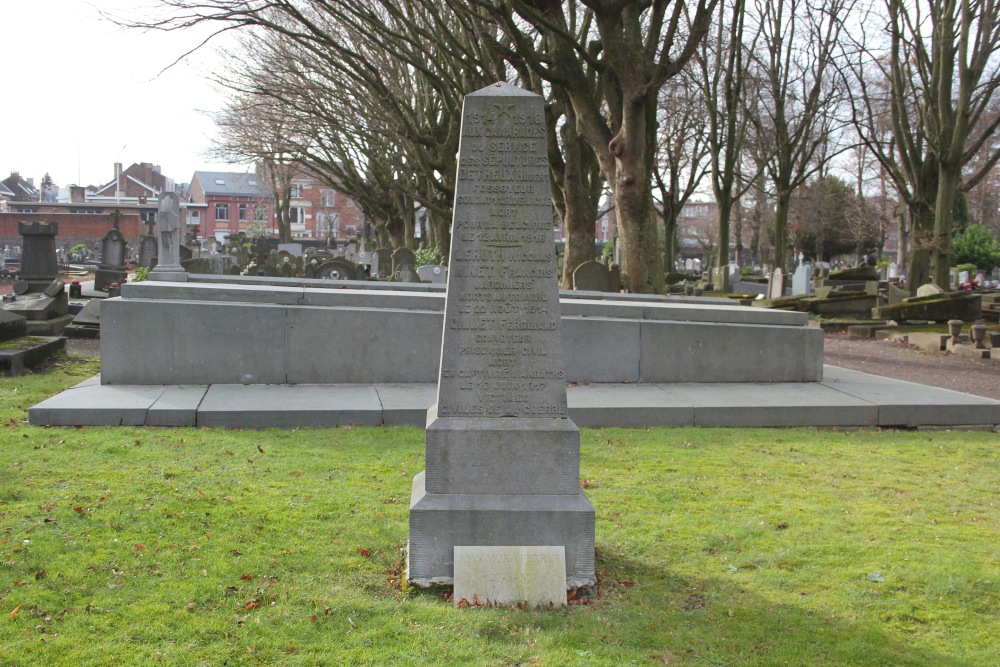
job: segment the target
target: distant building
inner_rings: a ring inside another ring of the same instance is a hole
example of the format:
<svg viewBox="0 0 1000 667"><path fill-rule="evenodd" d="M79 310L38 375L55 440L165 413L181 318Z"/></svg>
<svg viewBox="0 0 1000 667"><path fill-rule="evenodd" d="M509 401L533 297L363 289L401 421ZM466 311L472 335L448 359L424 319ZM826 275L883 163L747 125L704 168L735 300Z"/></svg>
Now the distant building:
<svg viewBox="0 0 1000 667"><path fill-rule="evenodd" d="M294 175L291 182L290 230L293 238L306 239L325 239L348 240L364 233L365 217L356 202L322 179L306 172L299 172Z"/></svg>
<svg viewBox="0 0 1000 667"><path fill-rule="evenodd" d="M199 226L199 236L206 238L214 237L221 242L226 236L247 230L247 225L254 222L265 224L269 233L274 233L274 199L262 177L254 173L195 171L188 190L187 202L201 206L189 206L187 213L187 226Z"/></svg>
<svg viewBox="0 0 1000 667"><path fill-rule="evenodd" d="M119 203L123 201L133 200L142 203L146 201L157 201L159 193L175 191L175 184L173 180L164 176L161 172L161 166L145 163L134 163L123 171L121 163L115 163L115 176L113 180L98 188L86 198L90 201L106 203L110 202Z"/></svg>
<svg viewBox="0 0 1000 667"><path fill-rule="evenodd" d="M9 201L16 202L38 202L40 198L40 192L34 185L32 178L24 179L16 171L11 173L9 177L0 182L6 191L10 193Z"/></svg>

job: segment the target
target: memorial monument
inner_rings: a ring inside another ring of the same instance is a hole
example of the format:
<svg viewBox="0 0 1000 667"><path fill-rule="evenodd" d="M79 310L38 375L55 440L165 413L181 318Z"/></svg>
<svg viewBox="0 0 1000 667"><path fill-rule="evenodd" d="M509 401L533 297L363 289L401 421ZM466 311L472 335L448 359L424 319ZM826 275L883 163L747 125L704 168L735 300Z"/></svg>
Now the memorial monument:
<svg viewBox="0 0 1000 667"><path fill-rule="evenodd" d="M407 579L416 586L455 582L456 551L464 554L470 546L483 562L510 562L512 552L524 554L513 570L529 571L540 562L551 563L555 552L564 557L565 588L594 584L595 516L579 482L579 431L567 415L566 381L542 97L499 82L467 96L464 105L437 402L427 413L426 470L415 477L411 497ZM481 601L545 603L528 591L514 599L494 598L490 591L511 586L486 576L461 585Z"/></svg>
<svg viewBox="0 0 1000 667"><path fill-rule="evenodd" d="M156 222L160 240L158 252L158 265L149 273L149 280L156 281L170 281L185 282L188 278L188 274L180 263L181 221L178 194L171 192L160 193Z"/></svg>

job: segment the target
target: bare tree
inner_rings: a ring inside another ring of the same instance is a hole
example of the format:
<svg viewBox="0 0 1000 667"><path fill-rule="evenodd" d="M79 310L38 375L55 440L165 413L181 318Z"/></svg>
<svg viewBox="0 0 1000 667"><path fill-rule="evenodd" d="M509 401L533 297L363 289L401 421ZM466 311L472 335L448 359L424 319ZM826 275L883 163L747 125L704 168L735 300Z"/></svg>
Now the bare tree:
<svg viewBox="0 0 1000 667"><path fill-rule="evenodd" d="M709 141L706 116L696 80L691 73L685 72L666 83L661 91L661 99L658 119L658 148L654 178L659 194L659 201L664 227L663 265L665 270L672 271L677 254L678 220L683 206L699 186L708 168L706 159L709 149Z"/></svg>
<svg viewBox="0 0 1000 667"><path fill-rule="evenodd" d="M854 103L854 120L862 139L882 163L908 208L910 228L907 282L911 289L931 280L945 285L949 282L950 244L957 198L987 179L1000 158L1000 146L992 138L1000 122L1000 116L990 113L1000 81L997 53L1000 48L1000 4L994 0L934 0L924 3L884 0L884 18L869 7L859 20L851 18L858 36L848 42L851 49L848 72ZM879 19L885 26L884 35L864 28Z"/></svg>
<svg viewBox="0 0 1000 667"><path fill-rule="evenodd" d="M755 14L759 17L760 47L755 59L760 96L746 100L761 145L771 147L765 165L775 194L774 235L775 265L785 270L787 265L789 203L794 190L808 180L836 151L827 150L838 124L834 116L842 91L835 77L834 62L842 29L840 15L849 10L851 0L832 0L814 5L808 0L754 0Z"/></svg>
<svg viewBox="0 0 1000 667"><path fill-rule="evenodd" d="M744 110L747 90L747 55L755 51L758 32L748 44L744 44L746 13L746 0L730 0L719 4L713 38L704 40L696 55L698 78L704 101L708 129L706 137L711 157L711 182L718 209L719 239L719 263L727 261L730 253L730 229L733 207L754 179L745 179L743 188L739 188L743 146L750 117ZM742 233L737 233L737 256L742 249ZM719 271L722 281L728 280L728 271Z"/></svg>
<svg viewBox="0 0 1000 667"><path fill-rule="evenodd" d="M718 0L699 0L689 3L679 0L571 0L567 3L526 0L450 0L456 9L469 6L488 13L504 31L527 67L552 86L564 89L574 109L578 130L596 154L614 200L619 229L623 278L629 292L657 292L662 289L663 271L652 192L652 174L656 143L656 113L659 89L682 70L709 29L711 15Z"/></svg>

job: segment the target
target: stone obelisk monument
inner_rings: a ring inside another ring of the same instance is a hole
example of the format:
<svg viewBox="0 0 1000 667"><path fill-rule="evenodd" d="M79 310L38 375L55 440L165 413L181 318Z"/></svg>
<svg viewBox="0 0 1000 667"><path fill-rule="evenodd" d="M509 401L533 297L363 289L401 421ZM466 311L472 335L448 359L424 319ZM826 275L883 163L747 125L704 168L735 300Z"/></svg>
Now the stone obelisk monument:
<svg viewBox="0 0 1000 667"><path fill-rule="evenodd" d="M415 477L411 498L407 580L417 585L452 582L456 547L555 547L565 550L566 587L594 584L594 511L579 485L579 430L568 417L550 185L542 98L506 83L497 83L467 96L464 101L437 404L428 411L426 438L426 470Z"/></svg>

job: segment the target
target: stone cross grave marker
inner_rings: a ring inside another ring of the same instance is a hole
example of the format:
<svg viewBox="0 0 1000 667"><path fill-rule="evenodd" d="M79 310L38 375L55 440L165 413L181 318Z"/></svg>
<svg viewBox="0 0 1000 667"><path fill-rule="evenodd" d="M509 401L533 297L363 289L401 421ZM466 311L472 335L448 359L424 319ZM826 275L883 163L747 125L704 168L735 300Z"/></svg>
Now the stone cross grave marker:
<svg viewBox="0 0 1000 667"><path fill-rule="evenodd" d="M564 360L542 98L502 82L465 96L437 401L428 413L426 436L426 470L415 477L411 499L408 580L420 586L449 582L483 602L561 603L565 598L541 600L529 595L520 600L491 599L495 590L551 590L551 580L500 588L495 580L473 575L471 581L455 581L456 547L479 547L508 553L507 547L551 547L561 551L565 561L560 582L564 588L594 584L594 511L581 489L579 479L579 430L568 417ZM552 577L552 568L539 568L539 577Z"/></svg>

